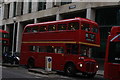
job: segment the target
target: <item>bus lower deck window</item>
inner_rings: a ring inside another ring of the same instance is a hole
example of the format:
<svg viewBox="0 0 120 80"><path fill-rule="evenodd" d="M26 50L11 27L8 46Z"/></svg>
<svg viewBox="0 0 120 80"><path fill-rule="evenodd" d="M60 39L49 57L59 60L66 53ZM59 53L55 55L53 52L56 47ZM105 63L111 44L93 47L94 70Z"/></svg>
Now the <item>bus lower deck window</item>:
<svg viewBox="0 0 120 80"><path fill-rule="evenodd" d="M78 50L79 46L78 44L67 44L67 53L70 54L78 54Z"/></svg>
<svg viewBox="0 0 120 80"><path fill-rule="evenodd" d="M55 47L54 49L55 53L64 53L64 48L62 47Z"/></svg>
<svg viewBox="0 0 120 80"><path fill-rule="evenodd" d="M37 52L37 46L31 46L29 47L30 51L35 52Z"/></svg>

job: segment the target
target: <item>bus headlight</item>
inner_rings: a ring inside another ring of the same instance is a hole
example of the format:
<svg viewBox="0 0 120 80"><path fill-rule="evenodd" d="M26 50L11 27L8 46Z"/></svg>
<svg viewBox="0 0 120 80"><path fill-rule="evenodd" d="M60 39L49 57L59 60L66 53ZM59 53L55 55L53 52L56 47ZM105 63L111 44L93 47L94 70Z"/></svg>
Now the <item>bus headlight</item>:
<svg viewBox="0 0 120 80"><path fill-rule="evenodd" d="M80 64L80 67L84 66L82 65L84 64Z"/></svg>
<svg viewBox="0 0 120 80"><path fill-rule="evenodd" d="M96 69L97 68L100 66L96 65Z"/></svg>

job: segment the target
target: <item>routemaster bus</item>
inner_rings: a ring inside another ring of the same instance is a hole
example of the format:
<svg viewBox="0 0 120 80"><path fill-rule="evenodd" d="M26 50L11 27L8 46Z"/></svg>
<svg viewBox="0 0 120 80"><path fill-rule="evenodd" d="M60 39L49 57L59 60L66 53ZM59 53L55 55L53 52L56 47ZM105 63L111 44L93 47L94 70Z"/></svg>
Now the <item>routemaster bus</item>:
<svg viewBox="0 0 120 80"><path fill-rule="evenodd" d="M2 54L3 53L8 51L9 40L8 36L8 32L1 29L0 30L0 45L2 50Z"/></svg>
<svg viewBox="0 0 120 80"><path fill-rule="evenodd" d="M24 29L22 40L21 54L20 58L20 64L22 65L26 65L29 67L38 67L45 68L45 57L48 56L52 57L52 70L60 71L64 71L68 76L73 75L78 72L83 73L83 75L89 76L90 77L94 77L98 69L98 64L95 60L91 58L92 50L92 48L99 47L100 47L100 35L98 25L97 23L91 20L77 17L76 18L70 19L61 20L55 21L45 22L33 24L28 24Z"/></svg>
<svg viewBox="0 0 120 80"><path fill-rule="evenodd" d="M108 37L106 49L106 55L104 67L105 67L104 73L104 77L107 79L112 80L120 80L120 26L114 27L116 26L112 27L110 35Z"/></svg>

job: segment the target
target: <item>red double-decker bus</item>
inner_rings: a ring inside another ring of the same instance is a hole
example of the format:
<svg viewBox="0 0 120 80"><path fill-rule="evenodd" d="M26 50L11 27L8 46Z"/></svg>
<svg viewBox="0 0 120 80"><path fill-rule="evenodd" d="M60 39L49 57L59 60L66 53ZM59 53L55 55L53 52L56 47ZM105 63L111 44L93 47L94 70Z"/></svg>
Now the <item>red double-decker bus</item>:
<svg viewBox="0 0 120 80"><path fill-rule="evenodd" d="M104 67L105 68L104 72L104 76L106 79L113 80L120 80L120 26L116 26L118 27L112 27L110 35L108 37L106 51L106 55Z"/></svg>
<svg viewBox="0 0 120 80"><path fill-rule="evenodd" d="M92 48L96 47L100 47L100 35L98 25L97 23L91 20L77 17L77 18L61 20L56 21L44 22L40 23L32 24L27 25L24 29L22 43L20 59L20 64L24 65L28 65L30 67L34 67L32 66L38 67L45 68L45 57L48 56L52 57L52 70L60 71L64 71L69 76L79 72L83 73L83 75L86 75L90 77L94 77L98 69L98 65L96 61L95 60L91 58Z"/></svg>
<svg viewBox="0 0 120 80"><path fill-rule="evenodd" d="M1 50L2 48L2 53L9 51L8 50L9 40L8 36L8 32L1 29L0 30L0 46L2 47Z"/></svg>

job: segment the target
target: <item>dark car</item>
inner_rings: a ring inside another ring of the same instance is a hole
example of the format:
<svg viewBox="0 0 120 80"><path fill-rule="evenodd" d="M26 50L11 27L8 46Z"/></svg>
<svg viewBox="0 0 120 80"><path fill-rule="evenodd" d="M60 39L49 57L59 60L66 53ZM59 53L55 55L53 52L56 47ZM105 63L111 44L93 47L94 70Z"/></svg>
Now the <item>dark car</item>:
<svg viewBox="0 0 120 80"><path fill-rule="evenodd" d="M5 63L18 64L19 64L20 58L19 57L19 53L18 52L14 52L12 55L12 52L6 52L2 54L2 62Z"/></svg>

